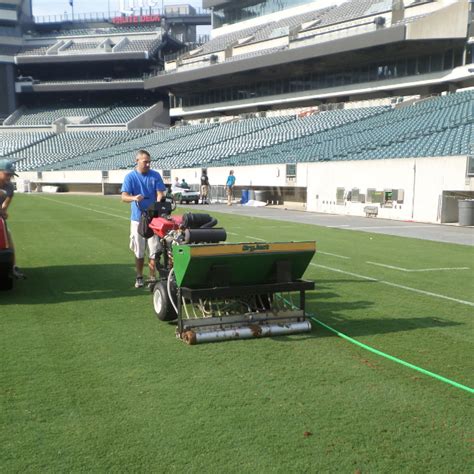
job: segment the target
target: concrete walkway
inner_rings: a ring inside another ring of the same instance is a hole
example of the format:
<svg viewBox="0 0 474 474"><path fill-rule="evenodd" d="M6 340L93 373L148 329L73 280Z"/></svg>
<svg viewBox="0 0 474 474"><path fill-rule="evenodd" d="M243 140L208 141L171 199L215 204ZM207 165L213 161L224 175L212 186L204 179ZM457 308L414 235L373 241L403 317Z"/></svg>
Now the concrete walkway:
<svg viewBox="0 0 474 474"><path fill-rule="evenodd" d="M208 206L179 206L195 210L199 209L203 212L218 212L244 216L258 217L264 219L273 219L281 221L294 222L348 230L368 232L436 241L474 246L474 227L466 227L398 221L374 218L315 213L271 207L255 208L238 205L230 207L223 204L213 204Z"/></svg>

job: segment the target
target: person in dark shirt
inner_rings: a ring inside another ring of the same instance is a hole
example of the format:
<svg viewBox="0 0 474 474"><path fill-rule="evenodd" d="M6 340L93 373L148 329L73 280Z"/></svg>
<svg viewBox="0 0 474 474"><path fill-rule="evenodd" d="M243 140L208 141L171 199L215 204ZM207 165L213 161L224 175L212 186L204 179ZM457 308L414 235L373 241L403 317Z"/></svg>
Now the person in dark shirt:
<svg viewBox="0 0 474 474"><path fill-rule="evenodd" d="M207 175L207 171L203 170L201 178L200 195L201 193L201 203L204 204L209 204L208 198L209 194L209 179Z"/></svg>
<svg viewBox="0 0 474 474"><path fill-rule="evenodd" d="M15 172L15 168L13 163L6 159L0 159L0 217L6 221L9 215L8 210L14 196L14 187L10 179L14 176L18 176ZM14 261L13 272L13 276L18 279L24 279L25 276ZM9 245L14 251L13 239L11 234L7 229Z"/></svg>

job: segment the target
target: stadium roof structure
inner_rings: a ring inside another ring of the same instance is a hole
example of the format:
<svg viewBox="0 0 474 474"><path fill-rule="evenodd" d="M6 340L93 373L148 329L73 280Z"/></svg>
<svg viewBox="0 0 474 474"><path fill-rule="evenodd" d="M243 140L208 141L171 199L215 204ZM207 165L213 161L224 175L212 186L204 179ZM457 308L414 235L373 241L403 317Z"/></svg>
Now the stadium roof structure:
<svg viewBox="0 0 474 474"><path fill-rule="evenodd" d="M416 87L443 84L446 90L457 83L459 88L469 86L473 76L468 67L458 68L465 65L463 55L469 36L470 14L468 1L444 1L428 0L399 2L372 0L350 0L334 7L317 10L308 5L269 16L266 22L250 20L216 29L210 42L192 50L165 58L165 70L145 80L145 89L164 89L177 99L170 112L176 117L216 111L234 107L276 103L280 100L323 97L366 93L370 91L394 91ZM304 85L298 90L283 91L278 97L267 92L271 99L258 101L250 82L264 84L286 79ZM222 89L221 97L201 100L201 96ZM457 58L438 61L439 57L453 49ZM331 75L331 81L307 79L303 77ZM366 79L353 78L354 72L358 73L369 68ZM225 89L237 88L241 97L236 99L235 93ZM408 63L413 60L420 62L414 69ZM191 89L195 95L187 101Z"/></svg>

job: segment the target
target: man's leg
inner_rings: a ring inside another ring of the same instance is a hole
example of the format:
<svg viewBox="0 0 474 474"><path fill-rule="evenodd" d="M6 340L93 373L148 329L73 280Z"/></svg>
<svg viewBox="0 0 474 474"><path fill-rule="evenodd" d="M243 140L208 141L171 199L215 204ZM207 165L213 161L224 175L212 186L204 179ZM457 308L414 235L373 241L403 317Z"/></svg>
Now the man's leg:
<svg viewBox="0 0 474 474"><path fill-rule="evenodd" d="M156 265L160 263L160 260L162 252L162 248L160 240L158 236L154 234L154 236L150 238L147 242L149 257L148 268L149 266L149 276L150 280L156 280Z"/></svg>
<svg viewBox="0 0 474 474"><path fill-rule="evenodd" d="M139 276L143 277L144 259L145 258L137 258L137 257L135 258L136 264L136 275Z"/></svg>
<svg viewBox="0 0 474 474"><path fill-rule="evenodd" d="M25 276L23 272L17 267L16 262L16 254L12 236L9 230L7 228L7 234L9 242L9 246L10 248L13 252L13 274L15 278L20 279L25 279Z"/></svg>
<svg viewBox="0 0 474 474"><path fill-rule="evenodd" d="M138 234L138 221L131 221L130 236L130 248L135 255L136 278L135 283L135 288L140 288L144 286L143 279L144 257L145 251L146 241L143 237Z"/></svg>

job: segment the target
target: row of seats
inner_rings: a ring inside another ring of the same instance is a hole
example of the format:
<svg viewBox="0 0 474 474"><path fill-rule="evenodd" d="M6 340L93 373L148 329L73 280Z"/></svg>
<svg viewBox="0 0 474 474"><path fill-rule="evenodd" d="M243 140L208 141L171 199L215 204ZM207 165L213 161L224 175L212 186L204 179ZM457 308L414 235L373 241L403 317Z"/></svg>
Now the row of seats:
<svg viewBox="0 0 474 474"><path fill-rule="evenodd" d="M474 138L474 90L459 93L424 100L412 105L394 109L384 106L333 110L303 117L290 116L257 118L228 123L197 125L158 131L150 130L138 132L117 132L109 136L107 132L90 132L86 135L75 135L68 133L54 136L11 155L20 170L34 169L41 170L100 170L132 168L135 150L145 148L149 150L158 169L171 169L207 166L228 166L319 161L377 159L468 154ZM78 139L81 144L73 146Z"/></svg>
<svg viewBox="0 0 474 474"><path fill-rule="evenodd" d="M16 161L18 170L42 169L46 170L53 169L57 169L58 163L71 157L84 155L92 150L105 150L119 143L131 140L138 137L141 138L152 132L148 130L135 130L131 131L81 131L56 134L48 139L39 142L27 148L22 149L9 155L9 158Z"/></svg>
<svg viewBox="0 0 474 474"><path fill-rule="evenodd" d="M1 130L0 128L0 156L6 156L13 153L17 153L21 149L29 147L55 135L53 132L31 132L13 131Z"/></svg>
<svg viewBox="0 0 474 474"><path fill-rule="evenodd" d="M119 106L112 108L104 113L92 119L91 122L93 124L123 124L128 122L144 112L150 107L137 105L135 106Z"/></svg>
<svg viewBox="0 0 474 474"><path fill-rule="evenodd" d="M54 80L38 81L34 84L49 85L56 85L79 84L87 84L101 82L143 82L144 79L143 76L139 76L135 77L131 77L123 78L118 77L114 78L108 78L86 79L59 80Z"/></svg>
<svg viewBox="0 0 474 474"><path fill-rule="evenodd" d="M64 117L88 117L92 119L100 114L104 113L109 109L106 107L89 107L85 106L79 107L56 107L51 106L47 107L34 107L26 109L21 114L13 123L9 123L9 125L20 126L33 126L50 125L57 120Z"/></svg>
<svg viewBox="0 0 474 474"><path fill-rule="evenodd" d="M148 109L151 106L133 105L115 105L108 107L89 107L85 106L81 107L36 107L25 109L19 117L14 122L8 124L15 126L35 126L50 125L55 121L64 117L81 117L89 119L89 123L96 124L125 124Z"/></svg>
<svg viewBox="0 0 474 474"><path fill-rule="evenodd" d="M220 35L203 44L196 56L208 54L223 50L239 41L243 41L247 44L255 43L272 38L283 36L287 36L290 31L304 25L309 25L312 29L316 29L333 25L368 16L372 16L381 13L391 11L391 0L349 0L339 5L295 15L267 24L254 26L229 33ZM186 58L189 54L185 54L182 58Z"/></svg>
<svg viewBox="0 0 474 474"><path fill-rule="evenodd" d="M58 51L59 55L68 54L87 54L108 53L112 54L112 50L102 49L98 48L106 38L102 37L94 41L81 41L61 40L59 42L53 42L47 45L34 46L24 46L17 52L17 56L28 56L45 55L50 48L56 44L65 44ZM149 35L150 39L133 39L133 36L127 37L128 42L118 46L118 48L114 49L113 54L117 54L127 52L148 52L152 55L160 45L162 40L160 35ZM120 42L123 38L114 38L110 40L110 46L114 46Z"/></svg>
<svg viewBox="0 0 474 474"><path fill-rule="evenodd" d="M133 33L139 33L143 32L156 31L160 29L158 25L131 25L129 26L113 26L101 28L81 28L66 30L54 31L47 33L42 32L36 33L31 33L31 36L38 37L47 37L45 38L64 36L92 36L108 34Z"/></svg>

